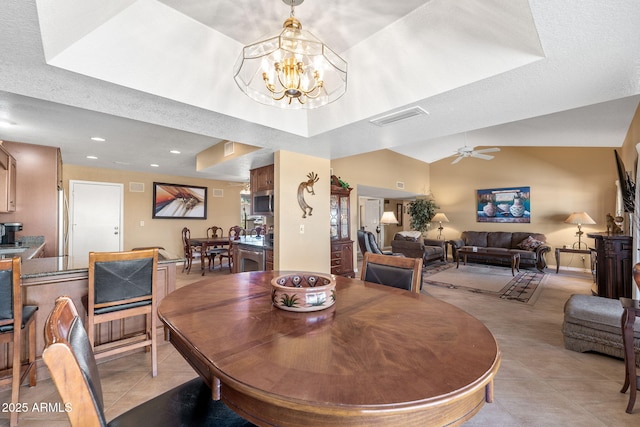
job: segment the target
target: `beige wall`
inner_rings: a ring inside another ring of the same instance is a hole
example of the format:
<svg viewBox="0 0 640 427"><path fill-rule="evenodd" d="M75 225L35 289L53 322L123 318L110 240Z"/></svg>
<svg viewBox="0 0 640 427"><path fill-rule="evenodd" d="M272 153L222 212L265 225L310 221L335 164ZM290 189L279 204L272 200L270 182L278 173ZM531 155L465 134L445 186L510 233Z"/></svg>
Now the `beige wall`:
<svg viewBox="0 0 640 427"><path fill-rule="evenodd" d="M329 205L330 191L330 160L284 151L277 151L275 155L275 163L276 213L274 219L275 241L275 270L291 270L330 273ZM304 191L304 201L313 208L312 215L302 218L303 212L298 203L298 189L300 184L308 179L307 175L312 172L316 173L320 179L313 186L315 196ZM304 226L304 233L300 232L300 226Z"/></svg>
<svg viewBox="0 0 640 427"><path fill-rule="evenodd" d="M616 172L613 148L507 147L503 147L493 160L465 159L455 165L451 165L451 159L445 159L431 164L431 180L433 196L450 221L446 224L445 233L448 239L458 237L461 231L468 230L507 231L531 231L545 234L551 246L556 247L576 242L576 226L562 222L574 211L586 211L597 223L583 226L585 232L606 230L605 214L615 212ZM511 187L529 186L531 190L531 222L526 224L476 223L475 191L479 189ZM590 266L582 263L581 257L574 257L571 266L581 268ZM553 255L547 257L548 264L556 264ZM585 242L592 246L594 241L585 237ZM431 238L437 231L430 231Z"/></svg>
<svg viewBox="0 0 640 427"><path fill-rule="evenodd" d="M398 190L396 182L403 182L405 187L401 191L425 195L430 193L430 165L386 149L373 152L332 160L331 165L334 174L349 183L350 187L354 189L351 194L350 206L351 226L351 238L356 242L359 220L359 203L358 184L385 189ZM394 226L388 226L386 232L383 246L389 246L395 231L401 229ZM357 241L354 247L354 268L358 270L357 259ZM384 209L395 210L395 201L390 205L386 205ZM407 229L408 224L401 228Z"/></svg>
<svg viewBox="0 0 640 427"><path fill-rule="evenodd" d="M98 168L90 168L64 164L63 173L65 191L68 197L69 180L76 180L119 183L124 184L124 215L123 232L124 236L123 249L128 250L135 247L154 246L161 246L176 256L182 256L181 231L186 225L191 231L192 237L204 236L207 228L215 225L225 228L225 237L229 228L240 223L240 192L242 186L231 185L227 182L214 180L189 178L158 174L133 172ZM207 220L182 219L152 219L153 182L159 182L200 186L208 187ZM131 182L144 184L144 192L131 192L128 187ZM213 197L212 193L214 188L223 190L223 197ZM140 225L143 220L144 226Z"/></svg>

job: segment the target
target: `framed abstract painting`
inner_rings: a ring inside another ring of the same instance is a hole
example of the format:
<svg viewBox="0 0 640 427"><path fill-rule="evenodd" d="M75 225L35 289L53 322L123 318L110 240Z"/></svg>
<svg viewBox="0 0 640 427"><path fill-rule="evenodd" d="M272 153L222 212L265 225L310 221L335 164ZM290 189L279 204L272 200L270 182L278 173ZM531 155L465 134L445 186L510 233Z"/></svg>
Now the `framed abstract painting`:
<svg viewBox="0 0 640 427"><path fill-rule="evenodd" d="M153 213L152 217L155 219L207 219L207 187L163 183L153 182Z"/></svg>

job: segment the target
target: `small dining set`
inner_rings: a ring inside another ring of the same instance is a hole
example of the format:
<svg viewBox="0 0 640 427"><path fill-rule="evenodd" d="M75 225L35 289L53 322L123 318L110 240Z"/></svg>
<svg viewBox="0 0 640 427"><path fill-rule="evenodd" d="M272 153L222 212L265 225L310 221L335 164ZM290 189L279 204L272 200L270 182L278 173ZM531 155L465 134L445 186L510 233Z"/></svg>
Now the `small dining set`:
<svg viewBox="0 0 640 427"><path fill-rule="evenodd" d="M208 269L211 270L215 268L215 259L218 258L220 269L222 269L222 262L225 257L230 273L232 270L234 261L231 246L232 241L237 241L246 236L257 237L264 236L266 229L260 226L247 230L237 225L229 228L226 238L222 227L214 226L207 228L205 237L191 237L191 230L185 226L182 230L182 240L184 251L184 259L183 271L190 273L193 261L200 259L202 275L206 272L205 263L208 259Z"/></svg>

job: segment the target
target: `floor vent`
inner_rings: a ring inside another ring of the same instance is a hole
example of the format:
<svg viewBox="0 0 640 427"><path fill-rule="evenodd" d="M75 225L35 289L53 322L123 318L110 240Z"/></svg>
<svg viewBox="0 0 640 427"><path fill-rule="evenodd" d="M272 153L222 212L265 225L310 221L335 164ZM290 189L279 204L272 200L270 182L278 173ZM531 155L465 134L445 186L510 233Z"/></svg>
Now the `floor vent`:
<svg viewBox="0 0 640 427"><path fill-rule="evenodd" d="M372 119L370 122L378 126L385 126L403 120L422 115L428 115L428 112L422 108L416 106L389 114Z"/></svg>

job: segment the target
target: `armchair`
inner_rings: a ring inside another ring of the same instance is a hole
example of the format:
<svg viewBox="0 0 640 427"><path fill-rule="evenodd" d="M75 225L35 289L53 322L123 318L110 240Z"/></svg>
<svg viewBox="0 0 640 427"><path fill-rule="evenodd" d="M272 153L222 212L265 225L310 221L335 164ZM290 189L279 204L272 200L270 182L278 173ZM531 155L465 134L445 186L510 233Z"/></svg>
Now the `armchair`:
<svg viewBox="0 0 640 427"><path fill-rule="evenodd" d="M358 242L360 250L363 255L368 252L381 255L385 255L402 256L402 254L386 251L382 251L379 247L376 241L374 234L372 232L361 230L357 230L358 238Z"/></svg>
<svg viewBox="0 0 640 427"><path fill-rule="evenodd" d="M445 261L444 255L446 251L444 247L445 243L443 240L429 239L423 239L420 237L416 237L406 236L400 233L396 233L391 243L393 252L400 253L407 257L416 258L422 258L423 262L423 265L435 260Z"/></svg>

